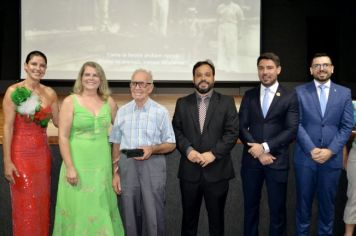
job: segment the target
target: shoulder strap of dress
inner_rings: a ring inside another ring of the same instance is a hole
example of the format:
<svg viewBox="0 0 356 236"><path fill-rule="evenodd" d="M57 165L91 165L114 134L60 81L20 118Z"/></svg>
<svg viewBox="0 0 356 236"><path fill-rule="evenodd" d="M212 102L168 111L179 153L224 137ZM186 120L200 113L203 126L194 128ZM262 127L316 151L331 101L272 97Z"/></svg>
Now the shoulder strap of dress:
<svg viewBox="0 0 356 236"><path fill-rule="evenodd" d="M109 103L107 99L106 102L105 100L103 105L105 108L106 109L110 112L111 112L111 105L110 107Z"/></svg>
<svg viewBox="0 0 356 236"><path fill-rule="evenodd" d="M77 95L76 94L72 94L71 96L73 101L74 106L75 106L79 105L78 98L77 100Z"/></svg>

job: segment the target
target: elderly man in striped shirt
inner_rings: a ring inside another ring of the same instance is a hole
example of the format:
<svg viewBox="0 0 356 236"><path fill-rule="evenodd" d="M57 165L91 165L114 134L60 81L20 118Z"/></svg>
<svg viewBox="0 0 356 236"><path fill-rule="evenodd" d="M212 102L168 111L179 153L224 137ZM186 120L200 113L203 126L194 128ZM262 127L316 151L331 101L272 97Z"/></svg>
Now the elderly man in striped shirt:
<svg viewBox="0 0 356 236"><path fill-rule="evenodd" d="M166 165L165 154L171 152L175 149L175 137L170 118L166 108L149 98L153 88L153 81L151 72L144 69L138 69L132 74L130 85L130 89L133 100L120 108L117 113L110 139L113 144L112 156L114 165L113 170L113 187L117 194L121 194L120 203L122 216L126 235L134 236L145 235L165 235L165 221L164 210L166 175Z"/></svg>

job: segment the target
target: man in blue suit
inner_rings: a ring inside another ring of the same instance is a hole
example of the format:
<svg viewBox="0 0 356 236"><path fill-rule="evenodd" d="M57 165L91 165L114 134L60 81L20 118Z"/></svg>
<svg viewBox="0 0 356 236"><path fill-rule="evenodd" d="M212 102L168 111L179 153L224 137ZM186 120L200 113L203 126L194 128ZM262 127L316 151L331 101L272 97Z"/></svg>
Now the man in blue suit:
<svg viewBox="0 0 356 236"><path fill-rule="evenodd" d="M296 225L296 235L309 235L313 199L315 194L318 201L318 235L333 235L334 210L334 206L337 189L342 166L342 151L343 147L349 138L353 127L353 109L350 89L343 87L332 82L330 78L334 70L331 59L328 55L319 53L314 55L310 68L310 72L314 79L313 81L296 88L299 102L299 109L300 113L298 133L294 156L297 194Z"/></svg>
<svg viewBox="0 0 356 236"><path fill-rule="evenodd" d="M295 92L289 91L278 83L277 78L281 71L280 61L278 56L273 53L264 53L257 59L257 64L258 74L261 84L245 93L242 100L239 113L240 123L240 138L244 145L241 171L244 199L244 236L258 236L259 208L263 183L266 182L270 215L270 221L269 236L281 236L286 235L286 197L288 173L289 161L288 149L289 145L296 137L298 125L298 100Z"/></svg>

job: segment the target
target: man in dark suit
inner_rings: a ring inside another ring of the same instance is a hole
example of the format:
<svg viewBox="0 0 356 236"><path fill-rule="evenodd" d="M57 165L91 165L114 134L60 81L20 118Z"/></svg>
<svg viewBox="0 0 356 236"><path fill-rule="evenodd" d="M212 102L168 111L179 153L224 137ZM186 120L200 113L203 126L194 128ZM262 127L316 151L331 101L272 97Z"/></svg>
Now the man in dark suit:
<svg viewBox="0 0 356 236"><path fill-rule="evenodd" d="M263 53L257 60L257 64L258 74L261 84L255 88L247 91L244 95L241 103L239 115L240 123L240 138L244 145L241 170L241 174L243 186L244 202L244 235L253 236L258 235L259 209L262 188L264 180L266 183L270 216L270 222L269 235L275 235L277 236L286 235L286 196L288 172L289 161L288 150L289 144L295 139L298 125L298 101L295 93L289 91L278 83L277 78L281 71L280 60L276 54L272 53Z"/></svg>
<svg viewBox="0 0 356 236"><path fill-rule="evenodd" d="M309 235L312 205L315 193L317 194L318 204L318 235L333 235L334 210L334 206L337 189L342 166L342 151L351 134L353 125L353 109L350 89L344 87L333 83L330 79L334 69L330 57L326 54L315 54L310 67L310 72L314 80L296 88L299 101L300 111L299 125L295 150L294 157L297 193L296 226L296 235Z"/></svg>
<svg viewBox="0 0 356 236"><path fill-rule="evenodd" d="M233 98L221 94L213 90L215 79L215 68L210 60L196 62L193 68L193 81L196 91L188 96L178 99L176 105L173 121L173 127L175 132L177 147L181 154L178 176L180 179L180 184L183 213L181 232L183 236L197 235L197 230L201 205L203 197L206 204L208 215L210 235L224 235L224 209L229 186L229 180L234 177L234 173L230 153L236 143L238 136L238 118L235 104Z"/></svg>

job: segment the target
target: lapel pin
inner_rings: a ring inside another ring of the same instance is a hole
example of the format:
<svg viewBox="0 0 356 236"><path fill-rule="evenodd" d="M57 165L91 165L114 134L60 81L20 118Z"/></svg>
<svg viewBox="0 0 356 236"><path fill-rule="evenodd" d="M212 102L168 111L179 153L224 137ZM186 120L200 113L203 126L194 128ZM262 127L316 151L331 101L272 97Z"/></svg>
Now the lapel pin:
<svg viewBox="0 0 356 236"><path fill-rule="evenodd" d="M279 96L277 97L281 96L280 92L276 92L276 96Z"/></svg>

